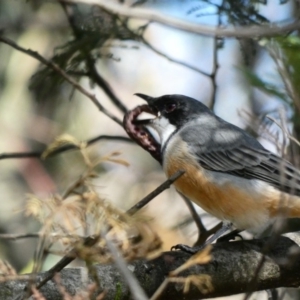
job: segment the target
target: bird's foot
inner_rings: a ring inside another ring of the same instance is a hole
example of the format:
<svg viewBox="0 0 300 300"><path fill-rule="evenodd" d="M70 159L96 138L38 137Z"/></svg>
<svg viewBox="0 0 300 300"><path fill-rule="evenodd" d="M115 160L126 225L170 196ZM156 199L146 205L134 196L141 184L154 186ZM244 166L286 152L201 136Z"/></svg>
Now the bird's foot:
<svg viewBox="0 0 300 300"><path fill-rule="evenodd" d="M172 246L171 251L178 250L191 254L195 254L196 253L204 248L204 245L195 247L191 247L187 245L182 244L178 244L174 246Z"/></svg>
<svg viewBox="0 0 300 300"><path fill-rule="evenodd" d="M232 224L228 222L223 222L222 227L212 236L203 244L199 246L194 247L190 247L186 245L180 244L178 244L172 247L171 250L180 250L190 254L194 254L198 252L204 248L206 246L213 243L216 240L222 236L226 231L231 229L232 228Z"/></svg>

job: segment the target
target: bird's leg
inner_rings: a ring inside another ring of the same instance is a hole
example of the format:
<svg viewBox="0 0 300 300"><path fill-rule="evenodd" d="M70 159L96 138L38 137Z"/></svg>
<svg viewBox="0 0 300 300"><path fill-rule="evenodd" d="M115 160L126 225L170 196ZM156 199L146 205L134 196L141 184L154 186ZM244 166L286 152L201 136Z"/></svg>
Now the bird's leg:
<svg viewBox="0 0 300 300"><path fill-rule="evenodd" d="M177 191L181 196L185 202L195 223L198 230L198 236L197 243L203 236L204 240L202 239L203 242L209 237L205 235L208 233L208 232L203 224L201 219L193 205L191 201L185 196L177 190ZM209 235L210 237L210 234Z"/></svg>
<svg viewBox="0 0 300 300"><path fill-rule="evenodd" d="M206 241L203 245L195 247L191 247L186 245L180 244L178 244L172 247L171 250L180 250L191 254L195 254L197 252L201 250L206 246L210 244L216 240L220 237L227 231L232 229L232 223L227 222L223 222L222 225L222 227L212 236Z"/></svg>

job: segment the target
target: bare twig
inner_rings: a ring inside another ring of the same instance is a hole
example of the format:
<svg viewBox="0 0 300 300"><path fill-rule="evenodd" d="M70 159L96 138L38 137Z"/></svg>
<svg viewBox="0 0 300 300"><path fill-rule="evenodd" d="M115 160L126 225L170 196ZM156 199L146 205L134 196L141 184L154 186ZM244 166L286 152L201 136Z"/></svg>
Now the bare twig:
<svg viewBox="0 0 300 300"><path fill-rule="evenodd" d="M0 234L0 239L9 240L15 240L31 238L39 238L43 236L45 236L45 234L38 232L37 233L33 233L15 234ZM63 234L51 233L47 233L47 237L56 238L79 238L83 239L84 237L79 235L69 234Z"/></svg>
<svg viewBox="0 0 300 300"><path fill-rule="evenodd" d="M0 234L0 239L10 240L14 240L30 238L38 238L42 235L39 233L28 233L26 234Z"/></svg>
<svg viewBox="0 0 300 300"><path fill-rule="evenodd" d="M128 210L127 209L127 214L132 215L142 208L158 195L168 188L180 177L184 174L184 171L180 171L182 170L178 171L154 190Z"/></svg>
<svg viewBox="0 0 300 300"><path fill-rule="evenodd" d="M233 27L221 28L189 22L163 14L153 10L142 8L131 8L127 6L118 4L118 3L105 0L60 0L61 2L70 3L82 3L94 5L98 5L113 13L128 17L148 20L152 22L156 22L170 27L179 29L184 31L196 33L207 36L226 37L248 38L276 36L299 29L300 27L300 21L298 20L282 25L276 24L263 25L259 26L255 25L239 27Z"/></svg>
<svg viewBox="0 0 300 300"><path fill-rule="evenodd" d="M102 105L98 100L95 95L91 93L79 84L62 69L56 64L52 61L48 60L42 56L37 52L30 49L26 49L18 45L13 41L1 35L0 36L0 42L4 43L12 47L17 50L30 56L39 61L43 64L47 66L59 74L77 90L90 99L96 106L99 110L111 119L121 126L122 126L122 121L117 118L117 117L113 115L105 108Z"/></svg>
<svg viewBox="0 0 300 300"><path fill-rule="evenodd" d="M121 101L116 95L113 90L109 84L98 72L94 63L92 63L89 65L88 76L93 79L96 84L102 89L111 100L112 102L121 112L126 113L127 111L127 109Z"/></svg>
<svg viewBox="0 0 300 300"><path fill-rule="evenodd" d="M270 119L273 122L282 129L284 133L290 140L294 142L299 146L300 146L300 142L295 138L291 135L287 129L282 127L275 119L267 115L266 114L266 118Z"/></svg>
<svg viewBox="0 0 300 300"><path fill-rule="evenodd" d="M213 42L213 60L212 64L213 64L212 68L212 72L209 77L211 78L212 86L212 91L210 103L210 107L213 111L215 106L216 100L216 96L217 86L216 79L217 71L219 67L218 60L218 38L216 37L214 37Z"/></svg>
<svg viewBox="0 0 300 300"><path fill-rule="evenodd" d="M213 111L214 109L216 100L217 84L216 80L217 72L219 67L218 58L218 38L216 35L213 39L213 56L212 67L212 71L209 77L211 78L212 86L212 91L210 103L210 107ZM218 13L218 21L217 28L220 28L221 22L221 10L224 5L224 1L222 1L222 3L221 7L218 7L219 12Z"/></svg>
<svg viewBox="0 0 300 300"><path fill-rule="evenodd" d="M140 284L134 275L129 270L124 259L121 254L115 246L105 234L103 234L103 238L105 239L106 243L107 246L111 254L114 259L116 265L120 271L124 278L127 283L132 295L133 299L138 300L148 300L148 298L144 291L141 287Z"/></svg>
<svg viewBox="0 0 300 300"><path fill-rule="evenodd" d="M177 64L188 68L201 74L208 77L211 77L211 74L210 74L195 67L185 62L172 58L166 54L157 49L152 45L151 45L142 35L141 40L143 43L145 45L151 50L155 53L163 57L169 61Z"/></svg>
<svg viewBox="0 0 300 300"><path fill-rule="evenodd" d="M12 153L14 152L8 153L4 153L0 154L0 160L2 159L6 159L31 158L29 157L41 158L41 157L44 152L45 151L39 151L35 152L28 152ZM126 137L122 136L117 136L101 135L94 138L90 139L85 142L88 146L97 142L101 140L107 140L120 141L129 143L133 143L134 142L130 139ZM71 150L77 149L78 148L74 145L65 145L56 149L47 156L47 157L51 157L66 151Z"/></svg>
<svg viewBox="0 0 300 300"><path fill-rule="evenodd" d="M294 88L290 73L288 69L288 68L285 56L284 58L283 50L279 48L279 45L274 42L270 42L266 47L271 57L275 63L278 72L284 85L286 91L288 95L293 101L293 103L299 114L300 110L300 97L298 94L296 89Z"/></svg>
<svg viewBox="0 0 300 300"><path fill-rule="evenodd" d="M0 160L4 159L27 158L35 157L36 158L40 158L42 153L43 152L36 151L38 152L33 151L35 152L14 152L4 153L0 154Z"/></svg>

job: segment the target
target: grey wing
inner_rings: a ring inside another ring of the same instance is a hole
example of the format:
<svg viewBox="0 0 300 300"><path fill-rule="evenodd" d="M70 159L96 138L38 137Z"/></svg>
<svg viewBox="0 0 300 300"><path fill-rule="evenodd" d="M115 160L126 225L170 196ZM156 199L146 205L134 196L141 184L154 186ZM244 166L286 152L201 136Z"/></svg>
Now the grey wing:
<svg viewBox="0 0 300 300"><path fill-rule="evenodd" d="M266 150L258 141L240 129L230 124L222 128L207 130L202 129L202 133L198 132L198 139L195 141L195 131L199 131L195 128L191 132L182 133L182 138L188 143L190 150L194 155L203 168L214 171L226 173L237 176L250 179L258 179L267 182L282 191L300 196L300 172L288 162Z"/></svg>

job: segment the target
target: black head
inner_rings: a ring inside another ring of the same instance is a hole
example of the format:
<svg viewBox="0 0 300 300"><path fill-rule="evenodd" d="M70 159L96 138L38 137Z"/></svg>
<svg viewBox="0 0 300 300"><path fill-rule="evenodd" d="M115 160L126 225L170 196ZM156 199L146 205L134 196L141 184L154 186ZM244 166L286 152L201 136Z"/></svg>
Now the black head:
<svg viewBox="0 0 300 300"><path fill-rule="evenodd" d="M171 124L178 128L182 126L186 123L194 119L199 117L201 114L206 113L210 114L212 113L209 108L202 103L192 98L187 96L174 94L175 95L166 95L159 97L155 98L142 94L138 93L134 94L145 100L153 111L157 116L162 116L168 119Z"/></svg>

